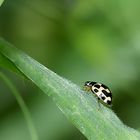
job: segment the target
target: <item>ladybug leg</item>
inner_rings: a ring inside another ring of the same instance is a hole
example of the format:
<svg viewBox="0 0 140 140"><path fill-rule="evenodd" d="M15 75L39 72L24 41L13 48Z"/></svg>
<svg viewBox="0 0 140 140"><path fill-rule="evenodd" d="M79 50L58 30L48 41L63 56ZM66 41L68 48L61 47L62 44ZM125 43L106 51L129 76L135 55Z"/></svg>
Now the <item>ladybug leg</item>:
<svg viewBox="0 0 140 140"><path fill-rule="evenodd" d="M99 100L100 100L99 96L97 99L98 99L98 110L101 108Z"/></svg>

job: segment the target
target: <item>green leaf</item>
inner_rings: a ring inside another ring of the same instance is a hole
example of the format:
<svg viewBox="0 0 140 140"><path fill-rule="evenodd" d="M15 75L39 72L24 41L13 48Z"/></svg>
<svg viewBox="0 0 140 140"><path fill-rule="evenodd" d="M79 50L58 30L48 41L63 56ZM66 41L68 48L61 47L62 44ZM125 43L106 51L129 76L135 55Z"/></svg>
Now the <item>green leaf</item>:
<svg viewBox="0 0 140 140"><path fill-rule="evenodd" d="M14 63L13 63L7 58L0 53L0 66L8 69L14 72L23 76L24 78L25 76L25 74L24 76L22 72L20 72L20 71L15 65Z"/></svg>
<svg viewBox="0 0 140 140"><path fill-rule="evenodd" d="M24 101L19 93L12 83L8 78L7 76L0 72L0 78L3 79L3 80L10 90L12 94L13 94L17 101L22 111L27 123L31 138L31 140L38 140L38 136L36 130L32 121L32 119L30 115L30 113Z"/></svg>
<svg viewBox="0 0 140 140"><path fill-rule="evenodd" d="M0 7L4 1L5 0L0 0Z"/></svg>
<svg viewBox="0 0 140 140"><path fill-rule="evenodd" d="M102 139L106 140L110 139L117 140L139 140L140 138L140 133L137 131L124 125L112 110L101 104L101 108L99 110L98 108L98 104L96 99L92 94L88 94L82 90L78 86L67 80L61 77L47 68L18 49L14 47L2 39L0 39L0 53L6 58L4 59L9 59L14 65L20 71L30 79L41 89L49 96L52 97L52 98L59 108L72 123L90 140L102 140Z"/></svg>

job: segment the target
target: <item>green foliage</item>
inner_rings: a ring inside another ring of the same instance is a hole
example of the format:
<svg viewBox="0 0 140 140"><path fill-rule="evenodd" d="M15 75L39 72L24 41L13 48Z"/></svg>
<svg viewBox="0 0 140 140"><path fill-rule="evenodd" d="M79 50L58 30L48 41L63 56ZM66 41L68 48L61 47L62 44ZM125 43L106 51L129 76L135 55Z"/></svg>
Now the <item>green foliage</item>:
<svg viewBox="0 0 140 140"><path fill-rule="evenodd" d="M123 124L112 110L102 105L100 109L98 111L98 105L96 99L91 94L87 94L76 85L58 75L42 65L21 51L11 45L2 39L0 39L0 53L2 54L3 58L7 59L13 63L15 67L25 75L31 80L41 89L49 96L53 97L52 98L59 108L72 123L90 140L97 139L103 139L107 140L110 139L119 140L117 139L126 140L136 140L140 139L140 134L135 130L126 126Z"/></svg>
<svg viewBox="0 0 140 140"><path fill-rule="evenodd" d="M3 80L10 90L12 94L13 94L17 101L22 111L27 123L31 138L31 140L38 140L38 138L37 133L31 118L30 113L24 101L21 96L17 90L8 78L8 77L4 75L4 74L0 72L0 78Z"/></svg>
<svg viewBox="0 0 140 140"><path fill-rule="evenodd" d="M0 7L4 1L5 0L0 0Z"/></svg>

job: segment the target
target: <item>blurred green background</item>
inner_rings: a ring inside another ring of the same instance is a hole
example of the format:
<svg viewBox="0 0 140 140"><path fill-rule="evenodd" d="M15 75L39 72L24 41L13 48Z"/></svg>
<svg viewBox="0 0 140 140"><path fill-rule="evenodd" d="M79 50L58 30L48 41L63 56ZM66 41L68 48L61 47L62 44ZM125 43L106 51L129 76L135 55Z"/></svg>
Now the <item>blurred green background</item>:
<svg viewBox="0 0 140 140"><path fill-rule="evenodd" d="M89 0L85 1L73 0L6 0L0 8L0 36L16 46L55 72L77 84L82 88L84 82L88 80L102 82L111 88L113 95L113 106L112 108L124 123L133 128L140 130L140 7L140 1L122 0L115 1L109 0ZM34 84L7 70L1 69L11 80L20 93L30 110L40 140L86 140L86 138L70 123L56 106L54 102L39 90ZM0 80L0 140L30 140L30 137L26 122L20 109L15 99L2 80Z"/></svg>

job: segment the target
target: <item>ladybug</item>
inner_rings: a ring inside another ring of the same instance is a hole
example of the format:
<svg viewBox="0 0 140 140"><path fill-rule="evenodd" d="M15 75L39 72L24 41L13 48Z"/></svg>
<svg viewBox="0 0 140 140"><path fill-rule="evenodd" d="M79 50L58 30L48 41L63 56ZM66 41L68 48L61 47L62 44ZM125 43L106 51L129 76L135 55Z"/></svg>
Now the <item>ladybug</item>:
<svg viewBox="0 0 140 140"><path fill-rule="evenodd" d="M85 85L85 89L88 91L92 91L92 93L96 95L98 98L98 100L100 100L104 102L106 104L110 106L111 106L112 100L112 94L109 88L105 85L101 83L90 81L86 81L84 87Z"/></svg>

